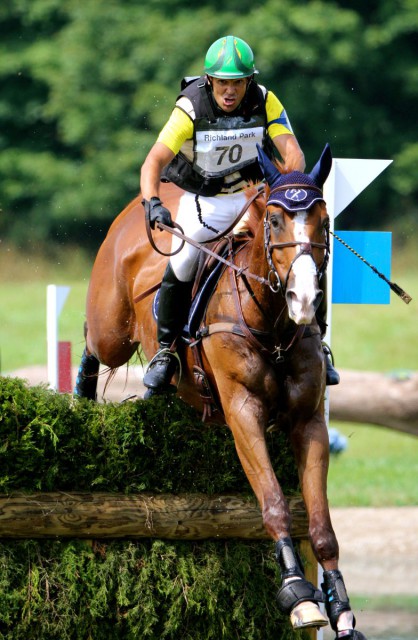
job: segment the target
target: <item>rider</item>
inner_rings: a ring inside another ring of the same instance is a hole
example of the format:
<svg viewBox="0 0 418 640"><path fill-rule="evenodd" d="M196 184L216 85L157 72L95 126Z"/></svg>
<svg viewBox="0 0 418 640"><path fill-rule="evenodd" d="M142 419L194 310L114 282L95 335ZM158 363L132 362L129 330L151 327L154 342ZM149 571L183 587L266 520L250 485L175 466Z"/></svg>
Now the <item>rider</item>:
<svg viewBox="0 0 418 640"><path fill-rule="evenodd" d="M272 156L276 151L281 159L280 170L284 173L305 170L304 155L293 132L285 110L276 96L255 81L254 55L248 44L238 37L229 35L215 41L206 52L203 77L183 79L182 89L171 115L145 160L141 172L141 189L144 207L153 230L157 222L172 226L171 214L159 198L160 179L175 183L185 191L180 200L177 221L187 236L198 242L207 241L229 228L246 203L245 189L251 185L260 183L263 178L257 159L257 142ZM187 242L183 249L170 259L161 284L158 314L157 337L160 348L150 363L143 382L154 393L166 391L178 366L178 357L175 351L175 341L186 320L190 304L192 286L198 263L199 250ZM327 384L338 384L339 377L327 356ZM323 334L327 310L323 310L320 326ZM172 252L178 247L180 241L173 235Z"/></svg>

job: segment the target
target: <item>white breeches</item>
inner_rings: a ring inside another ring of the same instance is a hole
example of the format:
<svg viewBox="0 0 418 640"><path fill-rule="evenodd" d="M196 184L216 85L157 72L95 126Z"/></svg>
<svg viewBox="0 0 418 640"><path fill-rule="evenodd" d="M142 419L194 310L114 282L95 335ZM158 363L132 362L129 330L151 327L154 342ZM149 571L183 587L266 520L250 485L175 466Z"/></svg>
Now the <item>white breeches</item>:
<svg viewBox="0 0 418 640"><path fill-rule="evenodd" d="M217 195L212 197L198 196L201 213L200 217L194 194L187 192L181 196L176 222L182 227L186 236L198 242L209 240L230 226L245 206L247 199L243 191L233 194ZM197 270L200 250L186 242L182 250L170 258L171 265L176 276L180 281L187 282L193 279ZM179 247L181 240L173 235L172 244L172 252ZM204 227L204 223L212 228Z"/></svg>

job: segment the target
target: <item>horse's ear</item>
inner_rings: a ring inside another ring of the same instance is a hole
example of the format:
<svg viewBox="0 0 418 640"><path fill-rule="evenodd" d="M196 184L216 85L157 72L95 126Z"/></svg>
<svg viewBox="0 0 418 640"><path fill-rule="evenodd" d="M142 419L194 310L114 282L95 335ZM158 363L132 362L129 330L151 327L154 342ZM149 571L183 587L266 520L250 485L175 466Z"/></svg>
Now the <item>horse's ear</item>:
<svg viewBox="0 0 418 640"><path fill-rule="evenodd" d="M318 187L322 188L330 172L332 164L332 155L329 143L327 143L323 151L319 160L312 170L310 176Z"/></svg>
<svg viewBox="0 0 418 640"><path fill-rule="evenodd" d="M271 189L274 186L275 182L279 180L281 176L281 174L277 168L260 146L261 145L257 144L258 156L259 163L265 179Z"/></svg>

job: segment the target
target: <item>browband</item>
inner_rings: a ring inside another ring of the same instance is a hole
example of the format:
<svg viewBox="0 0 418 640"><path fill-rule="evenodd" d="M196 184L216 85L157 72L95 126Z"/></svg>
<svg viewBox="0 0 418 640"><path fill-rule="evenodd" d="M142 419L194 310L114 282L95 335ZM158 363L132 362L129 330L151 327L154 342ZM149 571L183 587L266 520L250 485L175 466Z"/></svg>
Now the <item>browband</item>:
<svg viewBox="0 0 418 640"><path fill-rule="evenodd" d="M315 191L323 195L323 190L315 185L303 184L284 184L286 185L281 185L274 188L270 190L269 199L272 194L278 191L282 191L290 189L303 189L307 191Z"/></svg>

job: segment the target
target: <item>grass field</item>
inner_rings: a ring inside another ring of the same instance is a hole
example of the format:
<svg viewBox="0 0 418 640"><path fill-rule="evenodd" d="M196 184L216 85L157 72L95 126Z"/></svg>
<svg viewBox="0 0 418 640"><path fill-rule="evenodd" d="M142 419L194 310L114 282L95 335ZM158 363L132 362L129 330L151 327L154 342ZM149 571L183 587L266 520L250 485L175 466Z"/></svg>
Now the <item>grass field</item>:
<svg viewBox="0 0 418 640"><path fill-rule="evenodd" d="M3 374L25 366L45 364L47 360L46 339L46 288L48 284L64 285L72 287L59 322L59 338L72 342L73 364L77 365L84 346L83 331L85 300L92 260L87 260L76 253L64 255L60 261L49 262L40 257L23 258L12 251L3 250L0 259L1 280L0 289L0 342L1 370ZM394 370L418 370L418 341L416 304L418 300L418 259L415 247L401 252L395 258L391 279L396 282L412 296L413 301L407 306L392 292L390 305L332 305L332 345L338 368L387 372ZM418 438L371 426L346 424L332 424L348 438L348 449L338 457L332 457L329 480L329 495L332 506L382 506L418 504L417 480L418 476Z"/></svg>

